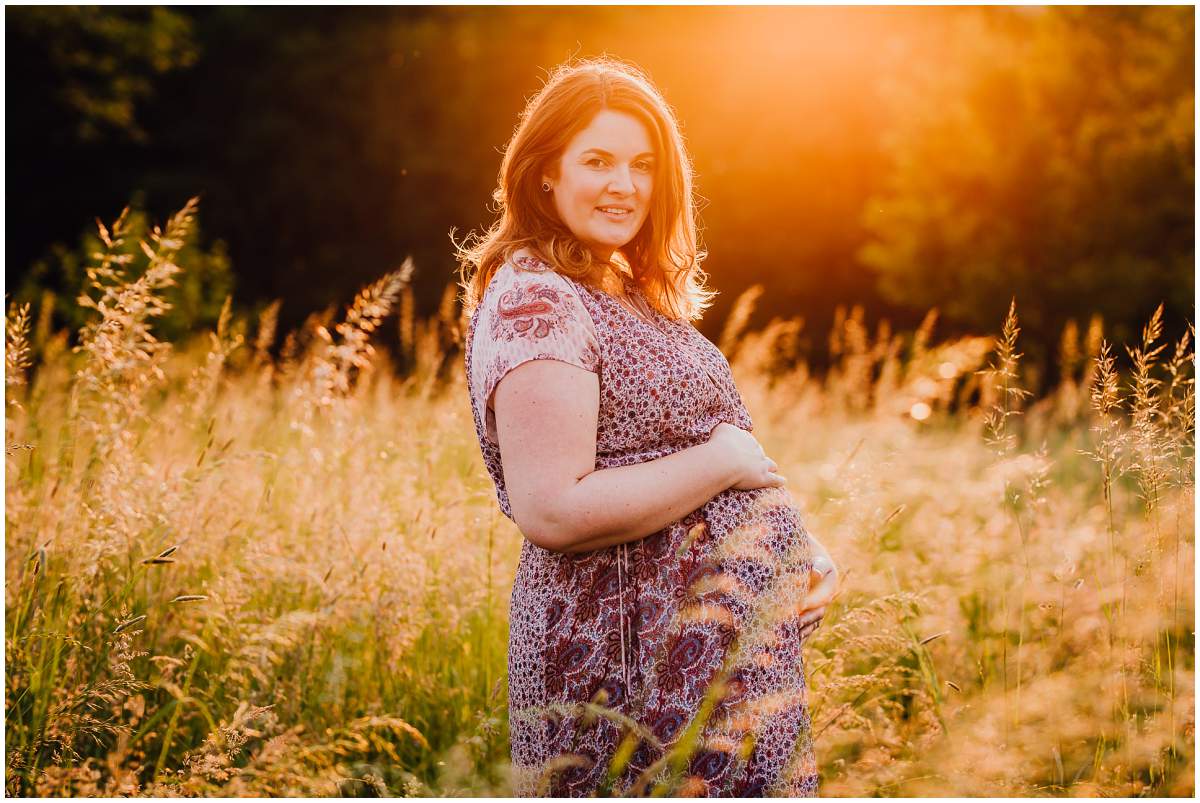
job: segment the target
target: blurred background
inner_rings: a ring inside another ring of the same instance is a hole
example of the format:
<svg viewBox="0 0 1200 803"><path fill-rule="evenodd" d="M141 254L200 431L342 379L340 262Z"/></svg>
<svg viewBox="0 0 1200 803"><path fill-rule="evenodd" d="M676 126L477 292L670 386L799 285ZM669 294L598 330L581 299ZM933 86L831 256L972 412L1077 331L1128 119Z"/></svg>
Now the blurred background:
<svg viewBox="0 0 1200 803"><path fill-rule="evenodd" d="M1180 334L1194 314L1194 8L1162 7L867 8L430 7L408 8L6 8L8 82L6 279L10 300L36 302L46 288L69 300L80 292L99 217L109 222L128 204L155 223L200 194L199 229L181 262L189 267L170 314L155 324L169 338L213 325L227 293L247 313L282 298L281 332L413 257L417 314L432 313L456 270L450 236L486 226L502 151L526 98L540 87L550 68L568 58L607 53L645 68L677 111L696 163L707 268L721 296L698 327L714 340L739 293L758 282L767 286L749 328L779 316L803 316L805 358L820 371L837 306L861 305L868 326L882 319L909 330L936 306L942 335L998 330L1013 296L1021 312L1028 363L1053 382L1054 346L1066 322L1099 313L1112 340L1130 343L1160 301L1168 336ZM59 308L53 325L77 330L86 311Z"/></svg>
<svg viewBox="0 0 1200 803"><path fill-rule="evenodd" d="M1145 7L692 8L8 8L5 403L5 791L8 796L512 796L507 694L508 612L522 535L500 512L480 455L466 387L452 239L487 226L500 157L525 101L563 60L607 53L644 67L676 108L696 162L708 272L721 295L699 326L727 355L759 440L787 477L796 509L838 562L844 585L804 654L823 797L1195 797L1195 656L1194 9ZM787 613L788 587L755 595L762 622ZM680 775L653 789L660 797L700 788Z"/></svg>

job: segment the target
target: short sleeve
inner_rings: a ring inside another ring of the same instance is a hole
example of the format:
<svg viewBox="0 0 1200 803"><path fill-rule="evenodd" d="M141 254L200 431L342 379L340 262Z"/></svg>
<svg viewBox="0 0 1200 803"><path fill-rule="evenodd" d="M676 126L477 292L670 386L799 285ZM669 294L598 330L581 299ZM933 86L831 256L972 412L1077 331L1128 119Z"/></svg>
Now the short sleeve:
<svg viewBox="0 0 1200 803"><path fill-rule="evenodd" d="M561 361L595 373L599 373L599 351L593 320L575 290L565 278L552 270L531 271L504 264L493 277L481 301L472 344L471 394L484 424L485 436L493 443L498 442L492 405L495 388L508 372L530 360L547 359Z"/></svg>

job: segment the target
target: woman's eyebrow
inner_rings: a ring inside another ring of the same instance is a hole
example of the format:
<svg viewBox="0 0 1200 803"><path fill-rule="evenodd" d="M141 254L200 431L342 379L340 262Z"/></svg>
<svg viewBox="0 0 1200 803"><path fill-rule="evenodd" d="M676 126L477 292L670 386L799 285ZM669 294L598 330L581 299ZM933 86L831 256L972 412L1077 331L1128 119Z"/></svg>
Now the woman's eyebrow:
<svg viewBox="0 0 1200 803"><path fill-rule="evenodd" d="M601 148L590 148L584 151L584 154L594 152L605 156L612 157L613 154ZM656 155L652 152L644 152L634 157L635 158L652 157Z"/></svg>

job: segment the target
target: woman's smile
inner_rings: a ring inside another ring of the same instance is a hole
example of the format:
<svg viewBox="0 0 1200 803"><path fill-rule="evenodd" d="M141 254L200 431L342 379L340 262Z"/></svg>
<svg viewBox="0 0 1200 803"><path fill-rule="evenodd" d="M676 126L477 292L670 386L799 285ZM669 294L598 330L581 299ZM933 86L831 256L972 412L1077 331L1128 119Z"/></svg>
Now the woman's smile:
<svg viewBox="0 0 1200 803"><path fill-rule="evenodd" d="M598 207L597 210L603 215L615 221L624 221L632 217L634 210L624 207Z"/></svg>

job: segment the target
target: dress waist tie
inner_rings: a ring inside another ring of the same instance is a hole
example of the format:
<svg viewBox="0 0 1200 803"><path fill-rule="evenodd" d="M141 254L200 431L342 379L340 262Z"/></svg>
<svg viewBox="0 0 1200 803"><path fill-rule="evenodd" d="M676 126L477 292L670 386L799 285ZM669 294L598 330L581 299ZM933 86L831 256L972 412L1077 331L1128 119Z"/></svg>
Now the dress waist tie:
<svg viewBox="0 0 1200 803"><path fill-rule="evenodd" d="M627 655L626 634L627 627L625 609L625 577L628 571L628 565L627 544L623 543L618 545L617 564L618 573L620 637L621 657L621 665L624 687L623 697L627 699L630 694L630 678Z"/></svg>

